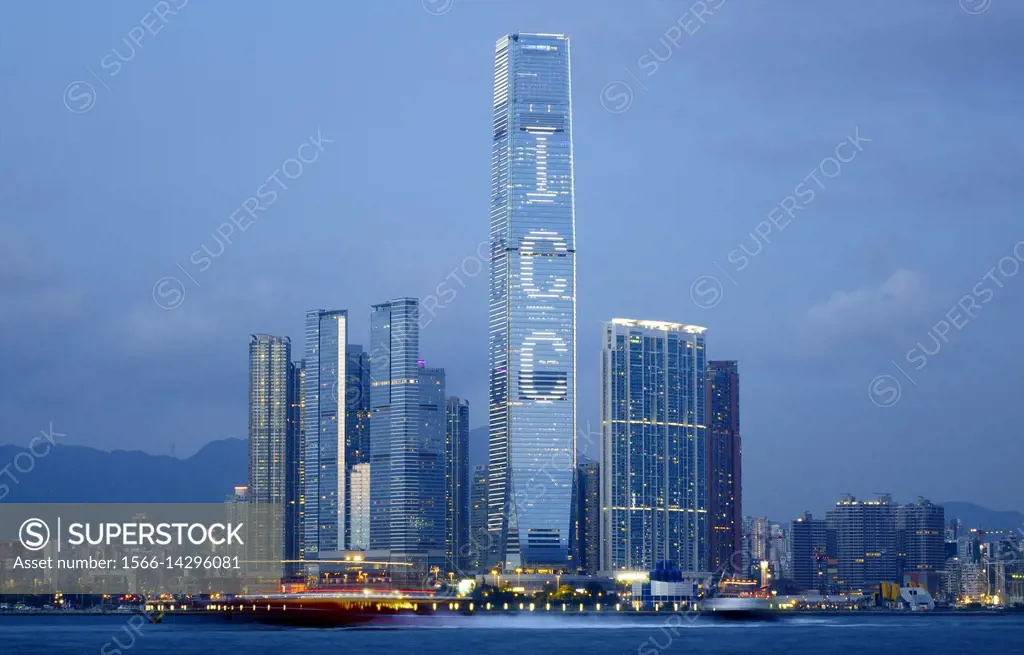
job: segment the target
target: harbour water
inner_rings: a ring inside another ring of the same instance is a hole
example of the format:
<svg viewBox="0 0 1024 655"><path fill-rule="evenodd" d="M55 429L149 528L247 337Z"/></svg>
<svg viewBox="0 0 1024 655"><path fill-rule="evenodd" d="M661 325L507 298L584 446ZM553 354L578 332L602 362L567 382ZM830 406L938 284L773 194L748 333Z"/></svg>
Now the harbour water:
<svg viewBox="0 0 1024 655"><path fill-rule="evenodd" d="M130 622L128 616L0 616L0 653L23 655L72 653L110 655L132 654L191 655L236 652L252 655L292 652L313 654L332 652L391 655L448 655L476 653L519 655L539 652L558 653L657 655L663 653L797 653L904 652L949 653L1024 652L1024 615L883 615L856 613L848 615L801 615L763 623L721 623L702 617L698 618L582 616L578 617L514 616L453 617L438 621L413 617L394 626L346 629L269 628L246 624L185 620L154 624Z"/></svg>

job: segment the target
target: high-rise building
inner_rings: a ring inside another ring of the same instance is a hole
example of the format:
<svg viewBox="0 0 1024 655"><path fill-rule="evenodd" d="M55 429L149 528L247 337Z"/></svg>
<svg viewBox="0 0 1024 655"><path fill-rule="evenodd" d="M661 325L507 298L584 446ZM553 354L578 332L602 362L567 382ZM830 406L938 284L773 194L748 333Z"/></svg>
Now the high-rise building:
<svg viewBox="0 0 1024 655"><path fill-rule="evenodd" d="M670 322L614 319L604 328L602 363L602 428L601 489L602 570L653 570L659 561L669 561L684 571L705 571L708 566L707 476L706 447L706 391L705 328Z"/></svg>
<svg viewBox="0 0 1024 655"><path fill-rule="evenodd" d="M860 501L852 496L846 496L836 504L835 508L827 513L826 519L829 529L835 530L838 567L838 586L840 591L846 593L869 593L878 588L880 582L899 582L897 564L897 546L895 526L895 508L889 496L883 495L873 501Z"/></svg>
<svg viewBox="0 0 1024 655"><path fill-rule="evenodd" d="M480 569L486 565L486 559L490 550L488 540L488 493L487 466L476 466L473 472L471 494L470 527L470 535L468 551L468 568L473 569Z"/></svg>
<svg viewBox="0 0 1024 655"><path fill-rule="evenodd" d="M445 472L445 555L450 570L461 571L469 565L470 503L469 442L469 402L450 395L446 400L445 409L446 419L445 452L444 464Z"/></svg>
<svg viewBox="0 0 1024 655"><path fill-rule="evenodd" d="M254 555L260 559L270 559L277 553L294 555L295 539L289 534L287 520L294 518L289 510L289 449L292 432L290 424L291 343L289 338L264 334L250 336L249 353L249 481L247 495L247 503L266 506L268 514L258 513L261 531L281 532L275 543L268 542L267 548ZM271 521L271 516L278 516L277 520Z"/></svg>
<svg viewBox="0 0 1024 655"><path fill-rule="evenodd" d="M489 531L493 537L492 562L511 570L522 565L564 565L568 560L575 465L576 380L575 235L573 158L569 39L562 35L520 33L503 36L496 43L494 87L490 231L489 426Z"/></svg>
<svg viewBox="0 0 1024 655"><path fill-rule="evenodd" d="M578 488L577 492L578 502L579 562L579 568L591 575L596 575L600 568L600 517L601 513L600 494L600 463L589 460L578 467Z"/></svg>
<svg viewBox="0 0 1024 655"><path fill-rule="evenodd" d="M712 570L730 570L739 565L740 555L733 558L734 554L742 553L741 460L741 448L739 414L739 375L737 361L709 361L707 386L709 419L707 435L708 443L708 501L710 566Z"/></svg>
<svg viewBox="0 0 1024 655"><path fill-rule="evenodd" d="M350 550L368 550L370 542L370 464L366 462L352 466L350 472L349 484L350 494L350 512L351 540L349 546Z"/></svg>
<svg viewBox="0 0 1024 655"><path fill-rule="evenodd" d="M369 462L370 434L370 408L369 410L371 376L369 354L363 350L362 345L348 345L346 352L346 419L347 463L349 469L359 463Z"/></svg>
<svg viewBox="0 0 1024 655"><path fill-rule="evenodd" d="M900 505L896 510L896 522L897 550L900 555L903 575L915 578L917 582L926 586L932 594L938 593L940 578L939 573L944 569L946 560L945 545L945 523L944 508L919 497L915 503Z"/></svg>
<svg viewBox="0 0 1024 655"><path fill-rule="evenodd" d="M279 504L283 508L287 501L289 419L291 415L290 396L291 342L289 338L264 334L250 336L249 353L249 477L248 492L250 502Z"/></svg>
<svg viewBox="0 0 1024 655"><path fill-rule="evenodd" d="M415 298L400 298L372 307L370 360L371 380L370 405L371 505L370 550L398 559L415 557L442 560L444 545L444 490L445 390L443 369L427 369L419 359L419 306Z"/></svg>
<svg viewBox="0 0 1024 655"><path fill-rule="evenodd" d="M346 519L347 492L346 488L347 450L345 401L347 392L346 353L348 334L348 311L318 309L307 311L305 330L305 372L303 420L304 526L305 559L316 559L323 553L337 553L347 548Z"/></svg>
<svg viewBox="0 0 1024 655"><path fill-rule="evenodd" d="M806 512L791 523L789 532L792 579L800 591L816 590L825 593L829 586L828 569L829 558L834 558L834 553L830 552L830 542L826 521L822 519L815 519L810 512Z"/></svg>
<svg viewBox="0 0 1024 655"><path fill-rule="evenodd" d="M755 569L761 561L767 561L769 553L770 531L770 524L767 517L755 517L751 519L750 528L750 551Z"/></svg>
<svg viewBox="0 0 1024 655"><path fill-rule="evenodd" d="M286 503L284 521L286 531L285 558L289 560L301 560L305 559L304 540L304 483L303 450L304 445L302 425L303 413L303 390L305 371L304 361L290 363L289 368L288 395L288 405L289 409L286 463ZM301 567L292 566L287 569L293 573Z"/></svg>

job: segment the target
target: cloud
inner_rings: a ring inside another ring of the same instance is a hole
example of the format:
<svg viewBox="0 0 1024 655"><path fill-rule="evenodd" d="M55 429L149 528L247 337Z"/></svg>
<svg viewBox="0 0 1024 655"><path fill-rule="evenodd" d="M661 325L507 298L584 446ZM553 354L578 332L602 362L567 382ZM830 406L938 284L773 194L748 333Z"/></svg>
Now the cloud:
<svg viewBox="0 0 1024 655"><path fill-rule="evenodd" d="M823 303L811 307L805 314L802 327L809 337L826 342L860 335L877 333L896 326L925 312L933 306L934 297L922 276L912 270L898 269L879 286L862 288L851 291L836 291Z"/></svg>

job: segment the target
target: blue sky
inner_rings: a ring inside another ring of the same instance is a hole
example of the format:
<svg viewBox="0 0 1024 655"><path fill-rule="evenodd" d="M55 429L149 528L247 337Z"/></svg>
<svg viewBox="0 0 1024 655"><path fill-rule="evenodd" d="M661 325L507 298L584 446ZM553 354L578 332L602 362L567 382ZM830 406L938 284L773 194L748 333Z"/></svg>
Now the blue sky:
<svg viewBox="0 0 1024 655"><path fill-rule="evenodd" d="M704 12L690 1L430 0L258 3L169 0L165 3L12 2L0 27L0 384L0 443L26 443L51 421L69 443L187 455L209 440L246 435L247 345L250 332L288 333L299 350L303 312L312 307L349 308L357 343L367 343L370 305L397 296L427 296L454 270L474 271L476 248L487 233L493 43L510 31L561 32L572 36L578 259L579 425L597 430L600 322L617 315L706 325L711 357L741 361L745 512L787 517L806 509L821 511L842 492L976 501L996 508L1024 509L1018 484L1021 455L1024 278L1013 267L1024 232L1022 89L1024 6L1007 0L828 3L706 0ZM458 275L464 282L422 334L423 358L448 370L449 392L470 399L472 425L486 422L486 275ZM252 221L241 207L297 152L312 161L296 168ZM238 227L222 251L213 234L234 214ZM154 302L155 284L170 277L156 296L185 292L171 311ZM204 270L191 257L204 246L218 253ZM788 195L802 203L790 216L777 209ZM800 183L814 185L815 197L798 196ZM931 351L923 367L907 351Z"/></svg>

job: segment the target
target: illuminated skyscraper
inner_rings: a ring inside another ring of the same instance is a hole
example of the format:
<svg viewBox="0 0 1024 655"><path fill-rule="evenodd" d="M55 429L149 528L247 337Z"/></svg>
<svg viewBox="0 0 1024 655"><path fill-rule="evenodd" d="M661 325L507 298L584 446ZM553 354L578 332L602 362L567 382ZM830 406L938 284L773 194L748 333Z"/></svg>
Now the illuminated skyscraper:
<svg viewBox="0 0 1024 655"><path fill-rule="evenodd" d="M708 486L710 568L715 571L724 566L730 571L740 567L740 557L733 558L733 553L742 553L741 468L741 450L739 412L739 382L738 363L734 361L710 361L708 365L708 379L707 384L709 420L708 429Z"/></svg>
<svg viewBox="0 0 1024 655"><path fill-rule="evenodd" d="M470 497L469 444L469 402L450 395L445 402L446 427L445 434L445 555L450 570L460 571L468 566L470 552L469 547Z"/></svg>
<svg viewBox="0 0 1024 655"><path fill-rule="evenodd" d="M382 557L426 559L440 563L443 559L444 531L445 378L443 369L426 368L419 359L419 306L415 298L399 298L387 303L375 305L371 314L370 473L370 550Z"/></svg>
<svg viewBox="0 0 1024 655"><path fill-rule="evenodd" d="M601 473L602 541L601 570L653 570L659 561L669 561L684 571L706 571L708 564L708 532L706 488L706 391L705 328L685 324L615 318L605 326L602 356L602 442Z"/></svg>
<svg viewBox="0 0 1024 655"><path fill-rule="evenodd" d="M568 556L575 457L575 429L576 307L574 190L569 39L561 35L520 33L501 37L496 44L493 112L491 209L490 213L489 448L488 528L491 538L491 563L511 569L521 565L565 565Z"/></svg>
<svg viewBox="0 0 1024 655"><path fill-rule="evenodd" d="M288 402L289 408L286 465L286 504L284 522L287 532L284 555L286 559L295 560L304 559L304 471L303 462L304 442L302 426L303 412L303 390L305 378L305 362L292 362L289 367ZM296 570L302 567L293 566L288 570Z"/></svg>
<svg viewBox="0 0 1024 655"><path fill-rule="evenodd" d="M289 338L264 334L250 336L249 353L249 479L247 502L267 506L268 514L260 514L261 530L279 532L279 540L267 549L260 548L258 556L265 558L281 553L288 559L294 559L297 542L294 532L294 505L290 504L294 490L289 468L295 436L292 423L291 391L294 377L291 359L291 342Z"/></svg>
<svg viewBox="0 0 1024 655"><path fill-rule="evenodd" d="M306 559L316 559L320 553L344 551L347 547L345 530L347 453L346 448L346 351L348 327L346 310L318 310L309 310L306 314L304 408L303 426L304 520L304 544Z"/></svg>
<svg viewBox="0 0 1024 655"><path fill-rule="evenodd" d="M291 367L291 340L287 337L259 334L250 336L249 355L250 383L249 406L249 500L253 502L280 504L283 508L287 500L287 474L289 423L291 412L289 401L289 387Z"/></svg>

